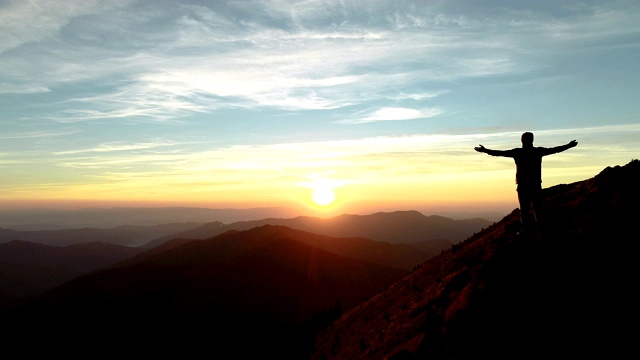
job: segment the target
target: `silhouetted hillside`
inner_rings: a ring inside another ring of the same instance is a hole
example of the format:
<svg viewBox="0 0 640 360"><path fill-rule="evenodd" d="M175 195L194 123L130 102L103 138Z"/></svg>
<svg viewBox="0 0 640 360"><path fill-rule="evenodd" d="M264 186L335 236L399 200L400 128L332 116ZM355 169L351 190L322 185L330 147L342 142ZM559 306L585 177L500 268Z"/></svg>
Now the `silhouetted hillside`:
<svg viewBox="0 0 640 360"><path fill-rule="evenodd" d="M435 246L430 242L411 244L392 244L359 237L343 238L321 235L277 225L263 225L258 227L273 226L279 229L281 235L320 249L342 256L353 259L361 260L385 266L408 270L412 269L434 255L436 247L440 250L441 244L437 241ZM141 257L173 248L194 239L177 238L168 241L159 246L153 248L140 256ZM230 230L224 234L236 233L238 230Z"/></svg>
<svg viewBox="0 0 640 360"><path fill-rule="evenodd" d="M319 336L312 360L347 359L539 359L622 358L624 354L634 353L637 298L635 294L637 254L632 247L637 238L636 222L640 214L637 205L640 200L640 162L635 160L624 166L608 167L592 179L545 189L544 195L551 235L547 238L529 238L517 237L519 214L517 209L496 224L424 263L408 276L369 300L346 313Z"/></svg>
<svg viewBox="0 0 640 360"><path fill-rule="evenodd" d="M13 305L27 297L35 295L72 279L78 276L103 267L109 266L140 253L141 249L109 244L95 242L58 247L15 240L11 242L0 244L0 311Z"/></svg>
<svg viewBox="0 0 640 360"><path fill-rule="evenodd" d="M267 354L283 359L298 359L307 355L315 329L345 310L357 305L407 274L406 270L391 268L338 256L305 243L327 243L331 239L278 226L263 226L246 231L226 233L207 240L186 242L162 251L155 249L109 268L80 277L54 289L0 318L5 329L11 329L12 339L30 338L33 342L73 340L105 347L104 341L120 349L135 339L134 347L139 349L149 342L190 350L215 349L216 353L233 353L234 357L247 358ZM158 349L157 345L147 350L154 354ZM239 339L248 342L237 347ZM64 331L60 332L60 325L64 323Z"/></svg>
<svg viewBox="0 0 640 360"><path fill-rule="evenodd" d="M150 242L143 247L151 248L173 238L185 238L198 239L207 238L231 230L245 230L264 225L279 225L323 235L338 237L361 237L389 243L406 243L431 242L437 253L462 240L493 223L484 219L476 219L456 220L436 215L426 216L416 211L397 211L386 213L381 212L369 215L352 215L346 214L326 219L304 216L286 219L278 218L269 218L251 221L242 221L223 225L217 224L209 224L190 230L169 235Z"/></svg>
<svg viewBox="0 0 640 360"><path fill-rule="evenodd" d="M241 230L247 230L253 228L251 227L245 227L233 228L218 221L210 222L188 230L172 233L152 240L140 246L145 249L152 249L161 245L170 240L178 238L185 239L206 239L232 230L236 231ZM255 227L268 224L267 221L253 227Z"/></svg>

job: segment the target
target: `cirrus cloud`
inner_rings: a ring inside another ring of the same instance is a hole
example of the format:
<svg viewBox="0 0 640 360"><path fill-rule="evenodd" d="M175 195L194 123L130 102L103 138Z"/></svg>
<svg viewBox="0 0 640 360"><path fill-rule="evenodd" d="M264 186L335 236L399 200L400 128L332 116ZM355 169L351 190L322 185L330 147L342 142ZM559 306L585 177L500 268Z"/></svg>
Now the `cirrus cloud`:
<svg viewBox="0 0 640 360"><path fill-rule="evenodd" d="M354 118L337 121L335 123L348 124L359 124L383 121L397 121L421 119L434 117L444 113L443 109L435 108L430 108L416 109L396 107L384 107Z"/></svg>

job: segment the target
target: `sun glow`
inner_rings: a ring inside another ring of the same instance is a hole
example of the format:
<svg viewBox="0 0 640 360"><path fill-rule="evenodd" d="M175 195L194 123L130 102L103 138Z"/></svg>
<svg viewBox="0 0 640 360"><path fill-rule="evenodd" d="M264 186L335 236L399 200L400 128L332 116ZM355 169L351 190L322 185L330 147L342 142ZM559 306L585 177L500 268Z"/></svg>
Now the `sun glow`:
<svg viewBox="0 0 640 360"><path fill-rule="evenodd" d="M315 203L321 206L326 206L332 203L335 199L335 194L332 188L326 187L318 187L313 190L312 198Z"/></svg>
<svg viewBox="0 0 640 360"><path fill-rule="evenodd" d="M312 189L311 196L311 201L316 205L323 208L326 208L336 203L336 195L335 188L345 185L346 181L337 180L317 175L310 175L311 181L300 183L303 186Z"/></svg>

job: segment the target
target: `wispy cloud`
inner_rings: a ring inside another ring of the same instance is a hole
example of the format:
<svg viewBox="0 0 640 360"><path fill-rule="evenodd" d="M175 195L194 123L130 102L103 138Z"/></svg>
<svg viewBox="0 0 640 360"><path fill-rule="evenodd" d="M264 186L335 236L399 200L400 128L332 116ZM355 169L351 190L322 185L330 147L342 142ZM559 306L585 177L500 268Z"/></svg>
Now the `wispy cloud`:
<svg viewBox="0 0 640 360"><path fill-rule="evenodd" d="M52 154L59 155L63 155L85 153L95 153L118 152L138 150L145 150L157 148L162 147L173 146L176 144L169 142L150 142L148 143L139 143L133 144L117 143L113 143L101 144L96 147L88 149L72 150L55 152Z"/></svg>
<svg viewBox="0 0 640 360"><path fill-rule="evenodd" d="M544 54L547 49L563 46L579 37L584 41L610 36L613 23L618 32L637 33L638 26L626 27L634 16L611 8L580 12L575 10L571 22L549 17L542 13L508 12L495 14L495 21L489 24L483 19L444 13L423 4L405 7L384 2L355 2L348 6L338 2L305 1L292 3L278 1L254 2L247 9L264 14L247 22L232 2L208 8L194 5L142 3L134 6L126 2L108 3L98 1L54 3L33 1L29 2L10 2L2 18L4 52L34 43L32 60L27 64L18 61L17 54L8 54L0 63L5 70L0 74L8 80L0 87L3 92L25 93L48 90L63 83L119 78L125 80L93 97L77 97L86 107L61 113L55 118L76 121L139 116L163 121L192 112L213 111L222 107L270 107L288 110L331 109L370 101L362 96L376 92L362 92L366 79L377 76L377 88L393 88L399 75L410 84L524 72L540 67L532 53ZM109 39L105 34L122 29L136 29L134 39ZM329 15L343 14L343 22L326 23ZM63 29L74 27L81 38L70 38ZM109 48L109 42L123 40L122 46ZM46 39L55 39L55 48L45 43ZM142 16L127 16L125 11L135 11ZM21 74L33 74L26 83ZM503 31L505 23L513 31ZM373 26L365 21L378 20ZM499 32L493 24L501 24Z"/></svg>
<svg viewBox="0 0 640 360"><path fill-rule="evenodd" d="M0 139L7 139L5 140L14 139L32 139L47 138L62 137L72 135L77 133L77 130L68 130L64 131L56 130L50 131L38 131L22 132L8 133L0 134Z"/></svg>
<svg viewBox="0 0 640 360"><path fill-rule="evenodd" d="M385 107L361 116L356 116L355 118L336 121L336 123L351 124L358 124L382 121L397 121L421 119L435 117L445 112L439 108L423 109L416 109L392 107Z"/></svg>
<svg viewBox="0 0 640 360"><path fill-rule="evenodd" d="M34 43L53 38L59 31L75 18L90 15L102 14L116 8L126 7L131 1L126 0L114 2L96 0L78 1L67 1L61 2L42 0L20 1L4 1L0 13L0 54L8 50L13 49L25 44Z"/></svg>

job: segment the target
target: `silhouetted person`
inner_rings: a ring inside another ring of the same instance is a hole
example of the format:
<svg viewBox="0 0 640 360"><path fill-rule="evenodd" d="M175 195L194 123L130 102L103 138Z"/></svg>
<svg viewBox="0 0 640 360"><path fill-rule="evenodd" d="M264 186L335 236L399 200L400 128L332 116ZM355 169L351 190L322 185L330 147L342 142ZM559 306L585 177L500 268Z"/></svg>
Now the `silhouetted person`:
<svg viewBox="0 0 640 360"><path fill-rule="evenodd" d="M522 147L509 150L494 150L488 149L481 145L475 148L476 151L485 153L494 156L510 157L514 159L516 166L516 180L521 220L522 232L526 234L535 234L537 229L539 234L543 236L544 230L543 219L541 205L542 175L541 177L542 157L564 151L577 145L577 141L574 140L564 145L549 148L533 146L534 135L530 132L524 132L521 137Z"/></svg>

